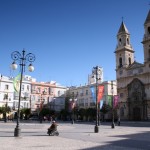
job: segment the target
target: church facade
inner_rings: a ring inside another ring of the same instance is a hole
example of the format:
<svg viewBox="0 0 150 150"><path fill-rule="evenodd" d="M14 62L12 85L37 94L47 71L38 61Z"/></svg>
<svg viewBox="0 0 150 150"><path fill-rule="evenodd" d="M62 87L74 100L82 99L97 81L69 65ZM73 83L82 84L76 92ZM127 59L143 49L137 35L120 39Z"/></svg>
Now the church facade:
<svg viewBox="0 0 150 150"><path fill-rule="evenodd" d="M117 35L117 46L115 50L116 60L116 68L117 88L117 92L120 98L119 101L119 110L118 114L122 120L131 120L135 121L150 120L150 11L149 11L145 21L144 24L144 35L142 43L143 45L144 58L144 62L143 64L136 61L135 60L134 54L135 52L130 42L130 34L126 26L122 20L122 22Z"/></svg>

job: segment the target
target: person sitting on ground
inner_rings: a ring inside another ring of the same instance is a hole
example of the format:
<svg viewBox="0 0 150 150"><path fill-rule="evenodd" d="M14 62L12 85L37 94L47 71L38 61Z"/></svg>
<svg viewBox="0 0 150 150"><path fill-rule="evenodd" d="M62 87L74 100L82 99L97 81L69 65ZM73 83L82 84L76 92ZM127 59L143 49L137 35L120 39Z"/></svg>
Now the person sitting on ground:
<svg viewBox="0 0 150 150"><path fill-rule="evenodd" d="M57 131L57 126L58 126L55 121L52 121L52 123L50 127L48 129L49 132Z"/></svg>

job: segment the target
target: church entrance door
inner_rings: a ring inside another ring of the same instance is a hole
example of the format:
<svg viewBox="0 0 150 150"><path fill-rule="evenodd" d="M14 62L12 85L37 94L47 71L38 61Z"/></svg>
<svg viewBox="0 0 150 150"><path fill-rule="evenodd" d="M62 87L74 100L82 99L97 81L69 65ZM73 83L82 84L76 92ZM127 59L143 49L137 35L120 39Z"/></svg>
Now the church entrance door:
<svg viewBox="0 0 150 150"><path fill-rule="evenodd" d="M140 121L141 119L141 111L139 107L135 107L133 110L133 120L136 121Z"/></svg>

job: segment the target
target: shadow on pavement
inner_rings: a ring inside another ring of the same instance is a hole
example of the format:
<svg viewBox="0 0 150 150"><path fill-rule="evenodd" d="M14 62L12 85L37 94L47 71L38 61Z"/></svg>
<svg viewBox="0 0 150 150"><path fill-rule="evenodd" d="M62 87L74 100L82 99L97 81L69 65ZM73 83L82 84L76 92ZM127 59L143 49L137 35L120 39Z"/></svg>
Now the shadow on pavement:
<svg viewBox="0 0 150 150"><path fill-rule="evenodd" d="M118 150L123 149L125 150L132 149L136 150L134 149L146 150L150 150L150 130L149 132L145 132L136 134L125 135L113 136L110 137L116 137L125 138L127 139L123 139L111 142L106 145L93 147L92 148L80 149L83 150L94 150L105 149L109 149Z"/></svg>

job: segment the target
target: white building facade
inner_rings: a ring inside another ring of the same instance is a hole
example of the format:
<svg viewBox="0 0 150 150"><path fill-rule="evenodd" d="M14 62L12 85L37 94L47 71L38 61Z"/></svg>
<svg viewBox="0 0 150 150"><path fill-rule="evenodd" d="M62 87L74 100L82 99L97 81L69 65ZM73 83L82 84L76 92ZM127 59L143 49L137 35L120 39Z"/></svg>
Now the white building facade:
<svg viewBox="0 0 150 150"><path fill-rule="evenodd" d="M82 108L88 108L92 107L95 108L96 104L96 99L93 98L93 92L91 91L91 87L94 87L94 95L96 95L96 86L103 85L104 87L104 91L102 99L105 104L109 103L108 102L107 97L108 99L108 95L117 95L117 85L116 80L110 81L103 81L103 68L98 66L96 67L98 68L94 67L98 70L92 70L92 71L91 75L88 75L88 84L83 86L75 87L70 87L68 93L69 91L70 96L75 95L73 96L77 99L76 104L79 109ZM97 71L97 75L96 73L95 71ZM96 83L97 81L97 85Z"/></svg>

